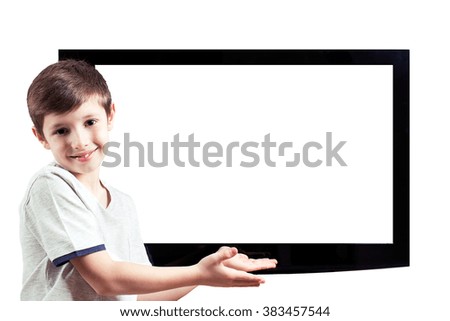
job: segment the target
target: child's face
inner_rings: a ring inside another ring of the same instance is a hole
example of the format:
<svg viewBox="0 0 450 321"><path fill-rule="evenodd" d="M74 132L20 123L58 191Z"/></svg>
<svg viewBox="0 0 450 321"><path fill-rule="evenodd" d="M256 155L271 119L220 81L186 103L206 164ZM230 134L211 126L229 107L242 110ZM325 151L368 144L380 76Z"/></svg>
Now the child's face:
<svg viewBox="0 0 450 321"><path fill-rule="evenodd" d="M98 173L99 168L104 157L103 150L104 144L108 142L109 137L108 132L112 127L112 123L115 111L113 106L111 106L111 112L108 117L104 108L99 104L96 96L93 96L78 108L65 114L50 114L45 116L43 126L43 130L44 138L33 129L34 133L44 147L52 151L55 161L77 177L87 174L94 173Z"/></svg>

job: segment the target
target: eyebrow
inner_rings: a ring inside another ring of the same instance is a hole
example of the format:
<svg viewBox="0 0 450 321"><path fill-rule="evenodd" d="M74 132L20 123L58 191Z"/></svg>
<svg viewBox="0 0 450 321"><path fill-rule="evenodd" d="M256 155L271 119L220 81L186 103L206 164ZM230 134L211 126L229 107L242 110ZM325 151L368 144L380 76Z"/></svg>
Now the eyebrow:
<svg viewBox="0 0 450 321"><path fill-rule="evenodd" d="M93 113L95 114L90 114L83 117L83 121L84 120L91 118L99 118L100 116L99 114Z"/></svg>
<svg viewBox="0 0 450 321"><path fill-rule="evenodd" d="M65 125L61 123L57 123L57 124L52 125L50 129L52 131L60 128L65 126Z"/></svg>

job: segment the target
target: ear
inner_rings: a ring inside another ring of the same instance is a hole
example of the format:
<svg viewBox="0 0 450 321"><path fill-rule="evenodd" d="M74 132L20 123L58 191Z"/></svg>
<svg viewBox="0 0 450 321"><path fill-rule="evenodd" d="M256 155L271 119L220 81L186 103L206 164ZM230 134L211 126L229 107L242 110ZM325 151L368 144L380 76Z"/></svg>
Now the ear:
<svg viewBox="0 0 450 321"><path fill-rule="evenodd" d="M108 129L109 131L112 130L114 122L115 111L115 107L114 103L112 103L110 108L110 112L108 116L106 117L108 117L107 122L108 120Z"/></svg>
<svg viewBox="0 0 450 321"><path fill-rule="evenodd" d="M32 127L32 131L34 135L43 146L44 148L49 149L50 149L50 147L48 143L45 138L40 134L39 133L35 127Z"/></svg>

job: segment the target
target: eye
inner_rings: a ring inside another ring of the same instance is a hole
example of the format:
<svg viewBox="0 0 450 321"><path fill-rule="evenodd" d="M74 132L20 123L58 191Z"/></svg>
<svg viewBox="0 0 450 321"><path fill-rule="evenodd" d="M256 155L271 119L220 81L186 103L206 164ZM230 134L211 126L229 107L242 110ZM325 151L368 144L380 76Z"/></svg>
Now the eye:
<svg viewBox="0 0 450 321"><path fill-rule="evenodd" d="M55 133L56 135L61 136L62 136L68 133L68 129L66 128L60 128L56 130Z"/></svg>
<svg viewBox="0 0 450 321"><path fill-rule="evenodd" d="M85 125L89 127L89 126L93 126L94 125L98 122L97 121L96 119L89 119L91 120L87 120L85 124Z"/></svg>

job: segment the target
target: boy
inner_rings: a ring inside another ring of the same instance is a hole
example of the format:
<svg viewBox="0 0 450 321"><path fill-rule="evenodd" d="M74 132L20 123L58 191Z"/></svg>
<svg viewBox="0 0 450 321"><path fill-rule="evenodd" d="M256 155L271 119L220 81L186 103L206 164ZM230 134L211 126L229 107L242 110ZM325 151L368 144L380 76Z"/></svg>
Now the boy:
<svg viewBox="0 0 450 321"><path fill-rule="evenodd" d="M136 212L131 198L101 181L99 177L100 167L104 156L103 147L108 140L108 132L112 129L115 111L106 82L94 67L82 61L67 60L50 65L38 75L29 88L27 99L30 116L33 122L33 133L44 147L52 152L55 162L45 167L36 174L31 181L21 206L21 239L24 262L22 300L149 300L176 300L188 293L197 285L223 286L258 286L264 282L263 278L247 272L276 267L276 261L268 259L251 260L244 255L238 254L235 248L224 247L203 259L195 265L186 267L155 267L150 264L142 241L140 237Z"/></svg>

